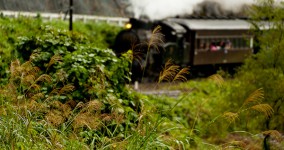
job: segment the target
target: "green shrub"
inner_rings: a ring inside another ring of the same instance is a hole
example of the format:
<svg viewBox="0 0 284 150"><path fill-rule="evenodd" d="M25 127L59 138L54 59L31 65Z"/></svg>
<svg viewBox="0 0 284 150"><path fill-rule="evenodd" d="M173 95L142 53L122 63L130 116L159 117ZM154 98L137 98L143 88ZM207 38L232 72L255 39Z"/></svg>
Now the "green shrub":
<svg viewBox="0 0 284 150"><path fill-rule="evenodd" d="M43 34L42 29L47 26L51 26L54 28L54 32L57 29L62 31L68 29L68 23L64 21L58 21L44 22L39 18L29 18L25 17L13 18L8 18L1 16L0 19L0 36L1 34L0 41L0 81L3 82L3 81L7 82L7 76L10 62L15 59L14 52L12 52L16 50L16 45L19 41L19 37L26 37L39 36ZM84 37L88 38L88 40L84 39L84 40L88 41L88 45L92 45L101 49L106 49L110 47L114 42L115 35L121 30L121 27L116 27L118 26L111 25L104 23L92 23L90 22L86 24L82 22L76 21L74 24L74 29L73 34L84 34ZM48 41L46 44L49 42L51 43L56 41ZM27 53L25 57L30 57ZM70 42L70 40L69 40L65 42ZM63 43L68 44L69 43Z"/></svg>
<svg viewBox="0 0 284 150"><path fill-rule="evenodd" d="M17 57L25 61L32 59L33 64L38 67L47 74L62 74L61 79L56 80L57 84L71 83L75 86L75 90L72 94L72 98L78 101L86 101L97 98L104 98L107 93L120 93L123 91L125 84L129 82L130 69L129 71L130 60L124 54L121 58L117 58L112 50L108 49L103 50L98 48L94 48L86 38L79 34L75 34L64 30L55 29L49 26L45 27L42 27L39 35L27 37L21 37L17 46Z"/></svg>

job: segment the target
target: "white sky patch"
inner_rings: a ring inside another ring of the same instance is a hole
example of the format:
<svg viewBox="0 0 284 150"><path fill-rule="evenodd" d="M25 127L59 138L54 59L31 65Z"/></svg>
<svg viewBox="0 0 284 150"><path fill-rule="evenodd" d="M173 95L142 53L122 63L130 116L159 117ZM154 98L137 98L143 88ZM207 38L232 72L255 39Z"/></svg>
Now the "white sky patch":
<svg viewBox="0 0 284 150"><path fill-rule="evenodd" d="M168 17L169 17L186 14L191 14L196 6L198 4L206 0L130 0L135 17L135 18L139 18L140 16L145 15L149 17L151 19L162 19ZM235 12L239 10L245 4L251 4L255 2L257 0L211 0L209 1L214 1L220 3L224 10L232 10Z"/></svg>

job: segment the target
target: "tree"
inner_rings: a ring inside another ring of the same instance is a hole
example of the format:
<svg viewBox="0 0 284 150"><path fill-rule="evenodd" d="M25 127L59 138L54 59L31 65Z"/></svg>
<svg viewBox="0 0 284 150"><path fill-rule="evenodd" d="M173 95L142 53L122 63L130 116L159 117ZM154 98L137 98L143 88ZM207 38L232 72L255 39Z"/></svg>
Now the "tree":
<svg viewBox="0 0 284 150"><path fill-rule="evenodd" d="M249 13L253 27L252 33L253 31L258 42L259 52L254 55L246 60L244 64L239 70L238 74L236 75L236 79L240 81L240 83L236 90L241 90L250 91L259 88L263 88L265 92L265 102L269 103L273 108L275 112L273 117L266 120L265 124L266 128L271 129L284 130L283 124L284 114L284 87L284 42L284 3L271 0L259 0L257 4L251 7Z"/></svg>

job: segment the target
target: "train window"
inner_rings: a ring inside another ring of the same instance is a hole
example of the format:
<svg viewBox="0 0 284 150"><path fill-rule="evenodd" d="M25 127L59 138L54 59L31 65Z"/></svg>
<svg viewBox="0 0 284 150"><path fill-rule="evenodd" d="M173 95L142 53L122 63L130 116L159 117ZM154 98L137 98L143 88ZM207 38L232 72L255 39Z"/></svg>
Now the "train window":
<svg viewBox="0 0 284 150"><path fill-rule="evenodd" d="M209 51L228 50L236 50L247 49L251 47L251 45L250 47L252 41L250 37L243 37L241 36L233 37L227 36L229 37L212 37L206 36L208 37L200 37L196 39L195 47L197 51Z"/></svg>
<svg viewBox="0 0 284 150"><path fill-rule="evenodd" d="M196 43L197 45L196 44L196 49L199 51L206 51L210 50L211 51L224 50L225 48L229 49L231 47L231 43L230 40L223 38L224 39L220 38L207 38L205 39L197 39Z"/></svg>
<svg viewBox="0 0 284 150"><path fill-rule="evenodd" d="M209 42L211 42L207 39L197 39L197 43L196 46L198 47L195 47L199 50L208 50L209 48Z"/></svg>
<svg viewBox="0 0 284 150"><path fill-rule="evenodd" d="M252 41L248 38L235 38L233 39L232 40L232 44L234 49L245 49L250 48L250 46L249 42L250 42Z"/></svg>

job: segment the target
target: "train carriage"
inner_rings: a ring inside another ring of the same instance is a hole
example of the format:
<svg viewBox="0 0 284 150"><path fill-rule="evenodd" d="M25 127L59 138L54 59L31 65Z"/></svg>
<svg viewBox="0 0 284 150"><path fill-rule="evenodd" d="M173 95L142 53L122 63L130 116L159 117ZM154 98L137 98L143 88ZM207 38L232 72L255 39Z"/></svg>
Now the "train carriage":
<svg viewBox="0 0 284 150"><path fill-rule="evenodd" d="M150 31L157 26L161 26L161 32L164 36L163 50L161 50L159 54L150 52L150 58L155 58L147 62L149 66L153 65L155 70L152 71L160 70L162 65L169 59L173 59L176 64L183 66L189 66L197 68L196 67L217 65L222 66L242 63L247 57L253 53L253 36L250 31L250 24L247 20L239 19L195 19L173 18L168 18L168 19L145 23L144 24L134 19L129 23L132 23L132 28L127 30L135 33L137 37L143 39L140 41L147 41L151 36L149 31Z"/></svg>
<svg viewBox="0 0 284 150"><path fill-rule="evenodd" d="M253 36L250 32L250 25L247 21L238 19L223 20L217 19L169 19L165 22L173 22L177 23L182 26L186 29L186 33L182 34L184 38L185 36L183 54L179 59L183 59L182 64L188 64L194 66L199 65L226 64L239 63L243 62L245 58L249 55L253 53ZM164 27L167 23L160 22L162 29L168 27ZM166 43L171 40L166 39ZM174 30L171 32L174 33Z"/></svg>

